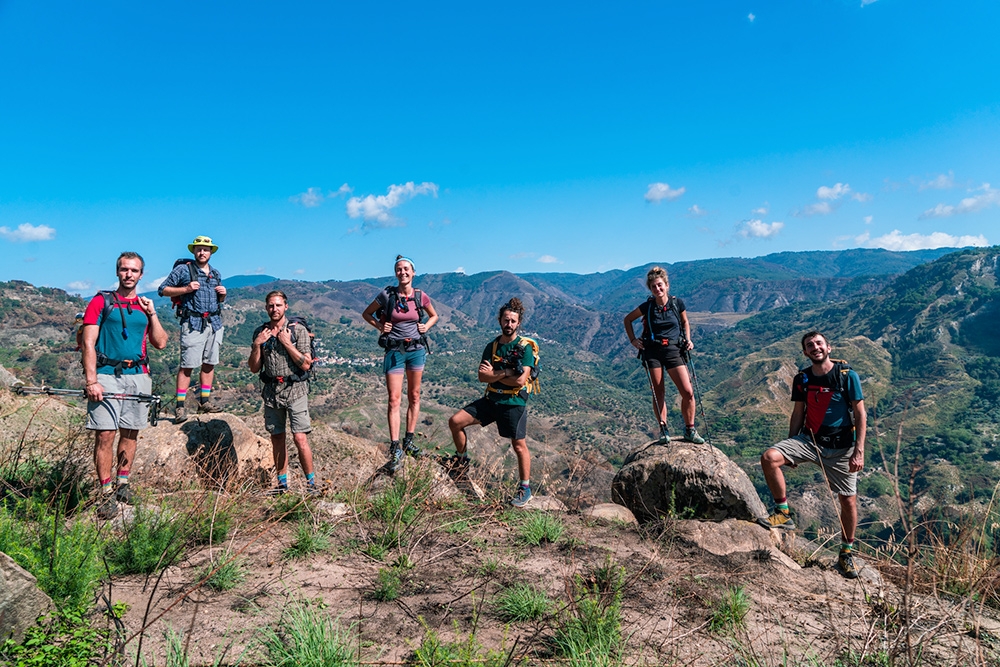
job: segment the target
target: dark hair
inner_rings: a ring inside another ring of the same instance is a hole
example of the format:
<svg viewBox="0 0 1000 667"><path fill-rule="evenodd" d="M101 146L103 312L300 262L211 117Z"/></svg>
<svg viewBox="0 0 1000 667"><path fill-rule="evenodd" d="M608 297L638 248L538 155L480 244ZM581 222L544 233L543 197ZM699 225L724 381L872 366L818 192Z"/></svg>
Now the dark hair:
<svg viewBox="0 0 1000 667"><path fill-rule="evenodd" d="M267 304L271 298L277 296L281 298L287 306L288 301L287 297L283 291L277 290L273 290L266 295L265 300L265 304Z"/></svg>
<svg viewBox="0 0 1000 667"><path fill-rule="evenodd" d="M141 266L140 273L144 273L144 260L141 255L135 252L130 251L126 251L121 253L116 261L116 273L120 268L120 263L121 259L139 259Z"/></svg>
<svg viewBox="0 0 1000 667"><path fill-rule="evenodd" d="M518 298L514 297L500 307L498 314L498 321L502 318L505 311L509 311L518 314L519 322L523 319L524 309L522 302Z"/></svg>
<svg viewBox="0 0 1000 667"><path fill-rule="evenodd" d="M801 340L801 346L803 351L805 351L805 343L809 340L815 337L821 337L829 346L829 341L827 337L822 333L816 330L805 333Z"/></svg>

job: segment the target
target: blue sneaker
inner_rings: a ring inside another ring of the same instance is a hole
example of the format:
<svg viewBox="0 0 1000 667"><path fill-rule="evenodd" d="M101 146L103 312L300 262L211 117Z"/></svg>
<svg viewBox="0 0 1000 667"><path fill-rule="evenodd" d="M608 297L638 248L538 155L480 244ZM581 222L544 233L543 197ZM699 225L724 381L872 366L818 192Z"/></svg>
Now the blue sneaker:
<svg viewBox="0 0 1000 667"><path fill-rule="evenodd" d="M696 428L692 427L690 428L685 428L684 441L695 444L705 444L705 439L697 432Z"/></svg>
<svg viewBox="0 0 1000 667"><path fill-rule="evenodd" d="M523 507L532 499L532 493L530 488L519 484L517 495L511 500L511 504L516 507Z"/></svg>
<svg viewBox="0 0 1000 667"><path fill-rule="evenodd" d="M389 460L386 465L386 469L391 473L394 473L401 469L403 465L403 460L405 455L403 450L400 445L399 441L393 441L390 443L389 456Z"/></svg>

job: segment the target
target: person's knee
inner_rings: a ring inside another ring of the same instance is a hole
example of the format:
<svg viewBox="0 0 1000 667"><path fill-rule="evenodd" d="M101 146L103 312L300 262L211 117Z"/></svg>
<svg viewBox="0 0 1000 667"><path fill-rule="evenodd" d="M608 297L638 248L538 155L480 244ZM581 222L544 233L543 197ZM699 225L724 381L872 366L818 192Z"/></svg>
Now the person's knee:
<svg viewBox="0 0 1000 667"><path fill-rule="evenodd" d="M460 420L459 413L456 413L449 418L448 425L450 430L454 433L462 431L464 427Z"/></svg>
<svg viewBox="0 0 1000 667"><path fill-rule="evenodd" d="M839 495L840 501L843 507L851 508L856 506L856 495Z"/></svg>
<svg viewBox="0 0 1000 667"><path fill-rule="evenodd" d="M760 461L762 466L766 469L770 468L772 469L781 467L784 463L784 456L777 450L773 448L769 448L762 453Z"/></svg>

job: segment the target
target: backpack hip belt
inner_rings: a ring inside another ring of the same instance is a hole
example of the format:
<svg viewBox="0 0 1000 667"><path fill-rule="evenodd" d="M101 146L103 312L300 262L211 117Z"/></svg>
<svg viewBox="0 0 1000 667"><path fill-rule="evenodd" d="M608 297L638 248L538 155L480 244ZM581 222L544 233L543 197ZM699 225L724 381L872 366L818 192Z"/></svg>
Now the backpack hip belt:
<svg viewBox="0 0 1000 667"><path fill-rule="evenodd" d="M198 312L187 308L179 309L179 316L182 321L192 317L197 317L204 320L214 316L217 316L221 314L221 310L217 310L208 312Z"/></svg>
<svg viewBox="0 0 1000 667"><path fill-rule="evenodd" d="M427 349L426 337L422 334L419 338L391 339L387 337L384 341L384 345L380 345L388 352L395 351L401 349L407 352L416 350L418 345L422 344ZM383 335L388 336L388 334Z"/></svg>
<svg viewBox="0 0 1000 667"><path fill-rule="evenodd" d="M98 368L103 367L113 367L115 377L121 377L124 369L128 369L148 365L148 356L144 355L138 359L132 360L121 360L111 359L98 352L96 356L96 364Z"/></svg>
<svg viewBox="0 0 1000 667"><path fill-rule="evenodd" d="M298 375L276 376L268 375L262 372L259 377L264 384L292 384L296 382L308 381L308 377Z"/></svg>
<svg viewBox="0 0 1000 667"><path fill-rule="evenodd" d="M525 390L524 386L520 388L501 389L497 389L489 385L487 385L486 390L487 393L492 393L510 396L516 395L520 394L520 392Z"/></svg>

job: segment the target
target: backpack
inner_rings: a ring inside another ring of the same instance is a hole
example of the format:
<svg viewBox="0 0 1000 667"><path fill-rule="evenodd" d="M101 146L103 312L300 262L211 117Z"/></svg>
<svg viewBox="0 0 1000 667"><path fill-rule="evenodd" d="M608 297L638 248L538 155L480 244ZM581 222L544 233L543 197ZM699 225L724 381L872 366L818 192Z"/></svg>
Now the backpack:
<svg viewBox="0 0 1000 667"><path fill-rule="evenodd" d="M396 307L398 300L398 287L393 285L388 285L384 289L388 296L388 300L385 306L378 309L374 315L378 319L382 325L389 320L393 311ZM425 310L422 304L422 299L423 295L421 290L414 288L413 294L412 298L415 304L418 316L418 323L424 322L425 318ZM388 334L381 334L378 340L379 347L386 348L390 344ZM429 354L430 350L429 341L425 334L421 334L419 339Z"/></svg>
<svg viewBox="0 0 1000 667"><path fill-rule="evenodd" d="M834 390L839 393L845 402L850 423L849 430L853 433L855 428L854 403L851 399L848 390L848 379L849 373L852 369L847 360L830 358L834 362L835 384ZM806 372L812 366L807 366L798 370L803 377L803 386L808 385L808 376Z"/></svg>
<svg viewBox="0 0 1000 667"><path fill-rule="evenodd" d="M170 297L172 306L174 307L176 317L182 321L187 319L193 314L202 315L188 309L187 305L193 297L194 292L188 294ZM186 264L189 272L189 282L201 282L202 278L195 262L188 258L180 258L173 263L173 269L182 264ZM221 283L221 274L209 265L209 278L214 277L217 281ZM217 310L208 314L213 315L219 314L220 311Z"/></svg>
<svg viewBox="0 0 1000 667"><path fill-rule="evenodd" d="M314 364L317 358L317 354L315 336L305 318L298 316L286 316L286 325L290 331L293 344L297 343L298 338L294 324L300 325L308 331L310 354ZM313 379L314 374L311 365L309 370L298 369L298 371L292 375L279 378L274 378L267 376L261 370L260 377L261 381L265 383L289 383L305 381L307 382ZM262 325L253 332L253 340L258 336L265 325Z"/></svg>
<svg viewBox="0 0 1000 667"><path fill-rule="evenodd" d="M642 317L643 328L642 339L646 341L653 341L649 315L650 309L655 303L655 297L650 297L639 306ZM677 299L674 295L670 294L667 300L667 306L674 315L678 323L680 330L680 338L676 341L667 341L676 343L683 351L687 347L681 343L686 343L686 339L683 328L680 312L677 306Z"/></svg>
<svg viewBox="0 0 1000 667"><path fill-rule="evenodd" d="M116 377L121 377L123 368L129 368L135 366L143 366L148 364L148 355L144 354L137 359L129 359L125 360L111 359L95 349L97 367L110 366L114 368ZM99 326L98 341L100 337L100 332L108 321L115 305L123 304L116 290L102 290L98 294L102 296L104 303ZM120 334L125 341L129 338L124 314L120 305L119 310L122 328Z"/></svg>
<svg viewBox="0 0 1000 667"><path fill-rule="evenodd" d="M538 379L540 368L539 346L534 339L524 336L518 336L517 343L522 349L522 353L519 354L516 359L501 359L505 364L514 364L506 367L515 367L520 365L520 360L523 356L523 350L530 346L534 354L535 362L531 369L528 382L523 388L527 394L540 394L540 385ZM495 393L514 394L519 393L521 389L516 389L512 388L508 391L498 390L493 389L488 386L488 390ZM493 340L492 349L492 355L494 359L498 359L496 352L499 345L499 337Z"/></svg>

